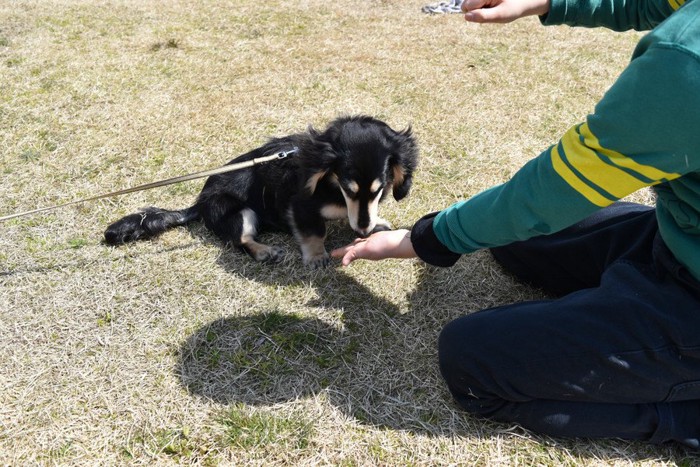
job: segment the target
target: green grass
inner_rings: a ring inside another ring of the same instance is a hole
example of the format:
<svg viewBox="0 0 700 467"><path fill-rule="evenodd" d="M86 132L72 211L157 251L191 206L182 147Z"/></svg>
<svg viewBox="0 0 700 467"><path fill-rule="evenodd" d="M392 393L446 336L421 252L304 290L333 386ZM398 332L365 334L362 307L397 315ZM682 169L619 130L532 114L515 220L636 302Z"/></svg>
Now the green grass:
<svg viewBox="0 0 700 467"><path fill-rule="evenodd" d="M222 414L219 423L225 427L224 443L249 452L253 450L265 452L304 450L308 449L313 435L313 423L295 414L283 416L277 416L262 412L251 412L246 406L236 405Z"/></svg>
<svg viewBox="0 0 700 467"><path fill-rule="evenodd" d="M222 245L200 225L174 230L155 240L113 248L100 243L106 224L143 206L184 207L192 203L204 182L199 181L69 207L0 224L0 465L694 465L698 456L671 446L656 447L629 442L552 439L465 415L452 401L437 368L436 341L441 328L453 318L491 306L543 297L540 292L514 282L484 252L466 256L449 270L430 268L416 261L390 261L314 271L303 268L294 240L274 233L263 238L288 250L280 265L264 265ZM272 137L322 126L339 114L367 113L383 119L397 130L411 125L420 144L421 161L411 196L401 202L387 201L381 215L398 227L409 227L417 218L503 181L587 114L626 65L640 34L541 27L535 18L506 26L465 24L460 16L424 16L420 1L371 0L351 3L220 0L143 2L33 1L0 2L0 215L37 208L217 166ZM345 224L330 225L328 248L340 246L354 238ZM647 191L633 199L652 202Z"/></svg>

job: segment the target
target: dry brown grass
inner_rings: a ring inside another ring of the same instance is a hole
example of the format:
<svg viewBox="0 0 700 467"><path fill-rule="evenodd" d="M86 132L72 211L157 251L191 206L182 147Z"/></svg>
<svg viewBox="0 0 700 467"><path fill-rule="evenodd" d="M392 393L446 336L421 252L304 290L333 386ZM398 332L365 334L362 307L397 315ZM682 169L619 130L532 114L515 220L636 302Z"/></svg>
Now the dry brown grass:
<svg viewBox="0 0 700 467"><path fill-rule="evenodd" d="M464 258L451 270L437 270L412 261L357 264L348 269L303 270L292 240L270 236L290 250L283 264L273 267L257 264L235 251L225 250L199 226L173 231L154 241L110 249L100 243L103 226L119 216L149 204L180 208L191 202L202 184L194 182L10 221L0 225L0 464L151 465L187 464L306 465L676 465L699 461L684 451L616 441L555 440L471 418L455 407L437 372L435 342L440 329L450 319L482 308L540 296L505 276L483 252ZM500 182L586 115L625 65L639 35L542 27L534 19L507 26L469 26L458 16L428 16L420 13L421 1L369 0L352 2L300 1L42 1L0 2L0 215L216 166L267 138L327 122L340 113L370 113L398 128L411 124L421 144L422 160L413 195L403 203L388 202L382 213L397 226L409 226L416 218ZM333 226L330 243L337 247L352 238L343 226Z"/></svg>

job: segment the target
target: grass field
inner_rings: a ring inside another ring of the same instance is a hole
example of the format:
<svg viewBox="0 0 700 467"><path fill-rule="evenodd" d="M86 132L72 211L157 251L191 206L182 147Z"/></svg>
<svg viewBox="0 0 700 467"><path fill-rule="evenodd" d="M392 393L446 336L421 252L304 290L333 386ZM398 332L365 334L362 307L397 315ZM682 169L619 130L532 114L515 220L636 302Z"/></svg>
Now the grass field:
<svg viewBox="0 0 700 467"><path fill-rule="evenodd" d="M189 205L203 185L199 181L75 206L0 223L0 465L150 465L693 465L700 457L680 449L625 442L551 439L468 416L453 403L437 370L436 340L442 326L455 317L495 305L541 297L540 292L514 282L483 252L464 257L451 269L436 269L415 261L362 263L316 271L304 269L293 240L279 235L264 236L289 252L280 265L262 265L220 244L199 225L172 231L155 240L112 249L100 243L105 225L148 204L177 209ZM324 125L339 114L369 113L400 129L411 124L420 143L422 158L411 197L401 202L387 201L381 214L396 226L408 227L418 218L502 181L586 116L627 63L640 34L540 26L535 18L504 26L467 25L459 15L431 16L420 13L421 1L265 1L8 0L0 2L0 216L217 166L270 137ZM353 238L346 225L333 224L327 244L338 247ZM633 198L650 204L646 191Z"/></svg>

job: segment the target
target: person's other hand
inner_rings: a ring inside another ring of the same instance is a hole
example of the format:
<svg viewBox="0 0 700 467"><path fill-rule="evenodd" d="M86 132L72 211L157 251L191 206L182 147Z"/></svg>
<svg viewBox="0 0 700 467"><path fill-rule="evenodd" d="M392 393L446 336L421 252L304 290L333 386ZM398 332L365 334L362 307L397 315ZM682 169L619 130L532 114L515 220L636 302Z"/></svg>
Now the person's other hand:
<svg viewBox="0 0 700 467"><path fill-rule="evenodd" d="M342 258L342 265L347 266L353 261L358 259L379 260L390 258L412 258L417 256L413 248L410 238L410 231L403 229L399 230L381 231L373 234L366 238L358 238L351 243L343 247L335 249L331 252L331 256L335 258Z"/></svg>
<svg viewBox="0 0 700 467"><path fill-rule="evenodd" d="M533 15L543 15L549 12L549 0L464 0L461 6L462 11L465 13L465 20L470 22L481 23L508 23L520 18Z"/></svg>

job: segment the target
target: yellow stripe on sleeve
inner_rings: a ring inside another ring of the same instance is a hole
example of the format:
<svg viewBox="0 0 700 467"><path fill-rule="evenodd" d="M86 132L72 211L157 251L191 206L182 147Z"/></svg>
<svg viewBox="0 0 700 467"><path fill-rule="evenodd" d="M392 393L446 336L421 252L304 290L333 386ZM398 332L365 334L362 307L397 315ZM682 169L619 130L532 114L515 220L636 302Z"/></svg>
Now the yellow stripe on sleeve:
<svg viewBox="0 0 700 467"><path fill-rule="evenodd" d="M556 145L551 150L551 160L555 171L560 176L575 190L593 204L602 207L608 206L613 203L613 201L604 197L595 190L582 181L566 164L562 159Z"/></svg>
<svg viewBox="0 0 700 467"><path fill-rule="evenodd" d="M676 10L685 3L685 0L668 0L669 5L670 5L673 10Z"/></svg>
<svg viewBox="0 0 700 467"><path fill-rule="evenodd" d="M587 123L580 125L580 133L584 140L583 144L587 147L595 151L608 157L612 163L619 167L628 169L638 173L650 180L652 180L656 183L663 181L671 180L682 176L677 173L672 173L663 171L655 167L638 163L632 159L618 152L602 147L598 139L591 131Z"/></svg>
<svg viewBox="0 0 700 467"><path fill-rule="evenodd" d="M594 150L582 143L576 127L569 130L560 141L562 145L566 158L570 164L574 168L588 181L619 199L647 185L648 184L636 178L619 168L609 164L602 160Z"/></svg>

